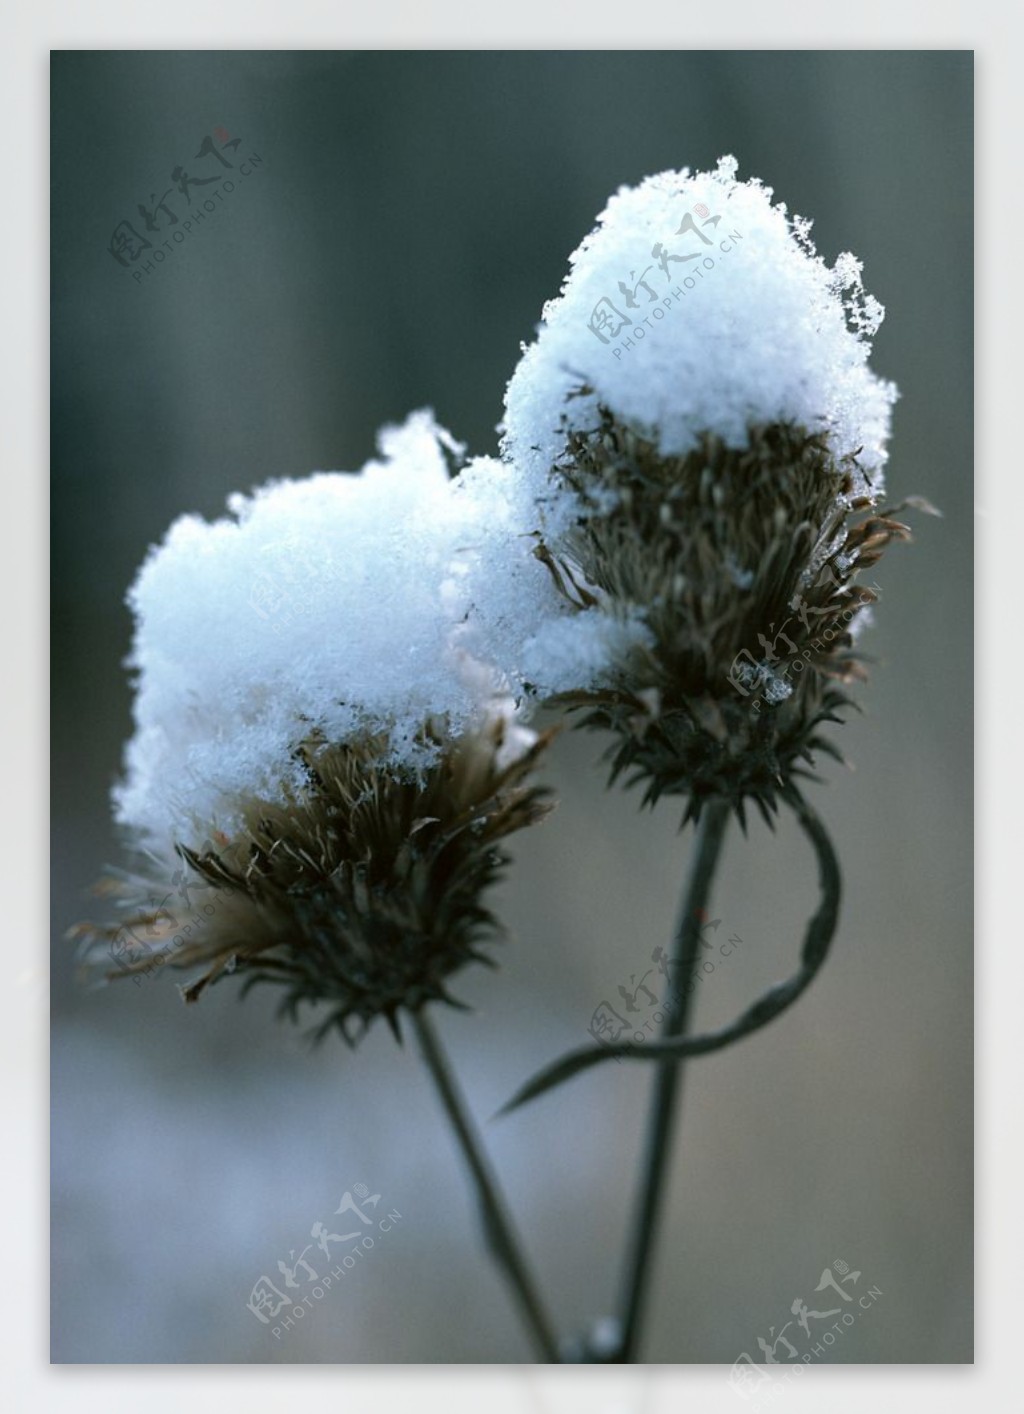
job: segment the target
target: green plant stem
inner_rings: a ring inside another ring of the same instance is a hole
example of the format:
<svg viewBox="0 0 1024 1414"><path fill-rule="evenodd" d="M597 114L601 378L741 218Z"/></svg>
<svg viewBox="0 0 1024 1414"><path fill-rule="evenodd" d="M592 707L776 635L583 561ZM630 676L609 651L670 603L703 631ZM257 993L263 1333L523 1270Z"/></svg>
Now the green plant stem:
<svg viewBox="0 0 1024 1414"><path fill-rule="evenodd" d="M818 908L807 924L796 971L786 979L773 985L731 1022L712 1031L695 1034L656 1037L648 1041L604 1042L579 1048L544 1068L525 1083L499 1113L508 1114L587 1070L612 1060L624 1059L651 1065L714 1053L756 1033L794 1005L812 983L828 957L837 927L841 895L841 876L837 857L824 824L796 789L790 786L782 797L794 811L798 824L812 845L817 861L821 897Z"/></svg>
<svg viewBox="0 0 1024 1414"><path fill-rule="evenodd" d="M635 1360L651 1277L651 1252L658 1224L680 1096L683 1062L669 1059L659 1065L655 1076L644 1154L642 1182L626 1264L623 1292L619 1362ZM684 1034L690 1017L693 975L701 939L702 916L707 904L729 816L728 803L715 799L705 808L698 832L697 847L674 941L670 973L677 977L679 990L675 1005L667 1012L661 1034L667 1038Z"/></svg>
<svg viewBox="0 0 1024 1414"><path fill-rule="evenodd" d="M526 1263L496 1178L450 1064L432 1024L422 1009L412 1011L412 1019L423 1055L472 1177L480 1207L481 1217L489 1247L511 1286L525 1321L543 1361L557 1364L560 1360L557 1339Z"/></svg>

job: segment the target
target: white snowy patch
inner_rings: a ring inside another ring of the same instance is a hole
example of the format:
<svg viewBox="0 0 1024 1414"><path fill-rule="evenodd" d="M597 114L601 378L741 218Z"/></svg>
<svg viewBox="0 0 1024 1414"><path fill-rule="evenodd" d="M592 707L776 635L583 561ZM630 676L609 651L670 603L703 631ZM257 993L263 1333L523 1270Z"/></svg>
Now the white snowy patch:
<svg viewBox="0 0 1024 1414"><path fill-rule="evenodd" d="M275 482L229 500L230 516L211 523L191 514L178 519L144 563L128 596L137 622L130 661L136 676L135 733L126 750L126 776L114 791L116 815L156 850L172 837L196 844L214 827L232 832L239 795L280 799L287 786L303 781L295 747L314 730L335 743L368 731L386 733L384 764L407 770L427 765L431 756L418 737L427 718L441 719L454 736L492 712L506 717L508 750L524 750L529 741L510 719L509 698L521 702L526 644L544 622L572 613L533 552L536 513L510 469L496 460L478 459L452 480L441 449L463 450L423 411L380 436L381 455L358 474L318 473L303 480Z"/></svg>
<svg viewBox="0 0 1024 1414"><path fill-rule="evenodd" d="M896 388L868 369L871 342L885 311L862 287L860 261L844 252L831 269L815 251L807 219L790 215L760 180L736 181L736 159L725 157L714 172L665 172L617 191L575 253L559 297L546 304L536 341L525 350L507 389L503 447L541 498L552 498L549 474L564 452L566 427L581 430L597 426L599 404L654 441L667 456L688 452L703 432L715 433L731 447L743 447L752 424L792 421L825 434L836 457L855 454L870 481L857 489L880 491ZM559 529L557 501L548 526Z"/></svg>
<svg viewBox="0 0 1024 1414"><path fill-rule="evenodd" d="M602 684L612 665L624 665L634 647L653 647L654 637L638 615L625 620L599 608L593 608L572 617L553 618L545 621L525 646L524 663L525 673L541 695L584 689Z"/></svg>

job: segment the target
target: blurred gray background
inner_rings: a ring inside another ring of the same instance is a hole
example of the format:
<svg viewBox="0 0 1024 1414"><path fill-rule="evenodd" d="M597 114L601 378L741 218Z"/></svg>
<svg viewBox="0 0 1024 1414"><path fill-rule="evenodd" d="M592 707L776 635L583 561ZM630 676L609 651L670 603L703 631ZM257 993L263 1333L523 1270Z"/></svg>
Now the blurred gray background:
<svg viewBox="0 0 1024 1414"><path fill-rule="evenodd" d="M883 1293L824 1358L852 1362L960 1362L972 1359L972 1178L972 55L963 52L509 53L56 52L52 58L53 302L53 1358L62 1362L493 1362L532 1359L499 1280L482 1257L465 1181L414 1051L377 1029L353 1055L332 1042L315 1053L258 992L240 1006L229 982L186 1011L168 979L82 992L63 930L96 907L84 890L120 854L107 803L131 717L123 668L131 626L122 596L147 548L183 510L218 516L230 491L320 468L356 469L373 452L376 427L426 404L478 454L494 451L504 383L572 251L615 186L673 165L707 166L728 151L814 225L824 255L852 248L887 311L873 365L901 386L889 478L892 494L923 493L946 512L882 561L872 682L858 694L866 711L835 734L857 770L829 767L813 798L833 831L845 869L845 903L834 957L800 1005L756 1038L690 1066L644 1355L655 1362L730 1362L786 1323L794 1296L810 1301L824 1266L843 1259ZM515 865L496 902L512 930L499 973L465 972L456 989L477 1011L440 1020L478 1116L489 1117L538 1064L585 1040L591 1013L669 937L692 836L678 834L675 804L641 815L632 795L604 790L597 738L563 735L549 768L562 804L549 825L513 841ZM597 1070L487 1132L551 1305L568 1331L609 1310L615 1293L651 1071L623 1064ZM753 826L747 841L733 828L711 913L744 943L701 984L698 1024L720 1024L790 967L815 894L814 867L795 831ZM403 1215L384 1243L279 1341L245 1309L250 1290L359 1182ZM216 164L193 156L218 126L264 161L140 284L107 251L114 227L167 189L178 162L200 177Z"/></svg>

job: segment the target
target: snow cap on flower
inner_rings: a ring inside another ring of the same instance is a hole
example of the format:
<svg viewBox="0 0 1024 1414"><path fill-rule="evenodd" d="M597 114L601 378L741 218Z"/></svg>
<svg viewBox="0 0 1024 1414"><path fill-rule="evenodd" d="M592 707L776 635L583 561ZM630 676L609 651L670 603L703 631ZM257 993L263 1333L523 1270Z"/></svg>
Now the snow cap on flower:
<svg viewBox="0 0 1024 1414"><path fill-rule="evenodd" d="M577 620L540 623L533 640L563 701L585 725L614 731L613 771L644 780L649 801L668 793L688 796L691 816L713 797L730 799L740 815L748 798L768 814L792 777L822 744L818 728L839 715L846 685L864 675L854 648L854 625L878 592L856 582L891 542L910 534L880 503L894 387L871 372L867 358L884 310L862 287L860 261L846 253L830 268L814 249L808 221L792 215L759 180L737 181L735 159L723 157L714 172L666 172L617 193L574 255L560 296L546 305L536 341L525 351L507 389L503 447L536 500L547 561Z"/></svg>
<svg viewBox="0 0 1024 1414"><path fill-rule="evenodd" d="M668 171L617 191L573 256L560 296L545 305L537 339L524 353L507 390L503 449L531 477L537 495L551 502L548 474L564 457L568 434L598 429L601 409L672 457L686 455L708 434L734 450L746 446L749 428L786 423L823 436L834 459L857 457L856 493L879 493L895 389L868 369L871 342L885 311L862 287L860 262L847 252L830 268L814 249L808 221L773 203L773 190L754 178L738 182L736 159L723 156L714 172Z"/></svg>
<svg viewBox="0 0 1024 1414"><path fill-rule="evenodd" d="M136 728L114 804L142 857L139 868L106 878L99 887L118 913L114 921L78 925L85 961L136 981L164 965L195 970L182 995L191 1002L227 973L284 988L282 1008L294 1017L302 1004L327 1004L318 1033L338 1027L348 1039L382 1015L397 1029L399 1012L449 998L448 980L501 930L483 898L507 862L501 841L546 816L546 792L529 779L550 735L534 732L524 720L525 666L544 672L544 653L526 651L540 628L572 613L537 555L533 507L505 465L484 458L453 474L465 450L423 411L380 436L380 456L357 474L322 473L229 498L230 516L210 524L193 515L180 518L145 562L128 598L135 613ZM203 928L184 927L177 898L203 900Z"/></svg>
<svg viewBox="0 0 1024 1414"><path fill-rule="evenodd" d="M450 466L464 451L425 411L380 436L380 455L357 474L319 473L302 480L274 482L229 500L230 516L210 523L193 514L180 517L146 559L128 597L137 620L130 662L136 673L135 733L126 750L126 777L114 792L117 817L152 845L178 840L194 845L214 828L231 833L242 798L277 800L306 779L298 748L311 742L339 743L371 736L379 741L383 765L412 772L437 758L436 734L424 737L425 722L443 723L446 735L456 738L501 696L520 697L522 648L546 616L565 613L546 570L533 555L530 513L506 468L483 459L453 481Z"/></svg>

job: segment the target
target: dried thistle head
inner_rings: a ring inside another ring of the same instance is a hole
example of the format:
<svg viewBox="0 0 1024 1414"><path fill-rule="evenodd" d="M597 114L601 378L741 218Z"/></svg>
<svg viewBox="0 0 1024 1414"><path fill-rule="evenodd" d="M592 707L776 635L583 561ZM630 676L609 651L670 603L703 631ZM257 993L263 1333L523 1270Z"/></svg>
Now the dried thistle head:
<svg viewBox="0 0 1024 1414"><path fill-rule="evenodd" d="M816 749L833 751L819 730L844 704L846 686L861 673L852 640L878 590L865 576L889 543L910 533L881 502L894 387L868 369L871 340L885 313L861 283L861 263L847 252L829 267L813 248L809 222L791 214L759 180L738 181L736 160L724 157L713 172L667 171L617 192L572 257L561 294L546 305L537 337L516 366L507 390L503 450L533 490L543 540L538 552L561 593L576 606L591 660L572 685L560 682L561 699L589 725L614 729L613 770L634 769L652 800L665 793L687 795L691 815L712 795L771 812L777 793ZM604 627L610 617L620 625L618 639ZM569 641L561 628L552 646Z"/></svg>
<svg viewBox="0 0 1024 1414"><path fill-rule="evenodd" d="M863 491L864 477L853 456L837 460L823 437L790 424L750 428L747 446L736 450L709 433L692 452L670 458L603 408L597 430L569 433L560 475L580 498L605 509L581 515L547 555L567 597L575 597L582 610L594 598L628 616L640 610L649 635L633 643L607 687L562 695L564 704L581 712L583 725L614 729L613 773L635 770L652 802L664 793L689 795L688 815L697 815L708 796L725 797L741 811L749 798L768 816L779 789L819 751L839 755L820 731L849 701L845 688L864 673L853 644L858 618L879 595L864 578L893 540L909 539L909 529Z"/></svg>
<svg viewBox="0 0 1024 1414"><path fill-rule="evenodd" d="M510 833L541 821L549 809L545 791L527 780L549 738L526 732L498 711L454 741L437 723L424 729L436 749L433 765L416 774L381 765L385 742L378 736L331 746L311 740L299 749L306 784L289 788L284 799L245 798L237 802L238 829L229 837L214 830L202 848L177 845L177 870L152 858L142 872L108 878L101 892L117 901L117 922L78 925L88 965L115 977L141 978L166 965L197 974L180 991L189 1003L224 975L238 973L244 990L261 982L283 987L282 1012L296 1020L300 1003L323 1004L317 1037L336 1027L349 1041L382 1015L397 1032L399 1014L433 1001L453 1002L447 987L452 974L472 960L494 965L481 947L501 932L483 897L507 862L501 843Z"/></svg>
<svg viewBox="0 0 1024 1414"><path fill-rule="evenodd" d="M246 972L246 983L278 981L290 1013L304 1000L327 1005L326 1025L349 1029L447 995L447 980L497 928L483 897L503 864L502 840L545 814L543 793L526 780L546 741L523 725L518 646L536 617L567 614L519 523L515 489L503 464L483 458L452 474L463 449L423 411L380 435L380 457L357 474L322 473L229 498L230 516L211 523L185 515L151 551L132 586L135 730L114 795L115 815L147 866L104 885L120 909L116 923L81 928L91 960L134 981L164 964L195 970L184 994L191 1001L226 971Z"/></svg>

